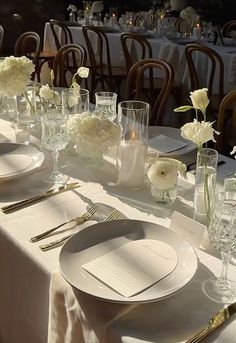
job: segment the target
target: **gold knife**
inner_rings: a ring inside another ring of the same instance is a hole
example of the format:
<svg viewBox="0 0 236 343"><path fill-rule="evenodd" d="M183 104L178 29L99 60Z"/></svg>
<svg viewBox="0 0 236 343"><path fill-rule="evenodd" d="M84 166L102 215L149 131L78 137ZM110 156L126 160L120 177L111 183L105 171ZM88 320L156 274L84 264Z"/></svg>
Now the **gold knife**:
<svg viewBox="0 0 236 343"><path fill-rule="evenodd" d="M236 313L236 301L228 306L222 309L211 318L207 327L200 331L187 341L185 342L188 343L195 343L199 342L204 338L211 332L213 331L221 325L234 314Z"/></svg>
<svg viewBox="0 0 236 343"><path fill-rule="evenodd" d="M54 195L70 190L74 189L80 186L78 182L75 182L73 183L66 184L55 188L53 188L43 193L15 203L5 206L1 208L2 212L6 214L13 212L19 209L20 209L26 205L31 205L37 201L43 199L48 198Z"/></svg>

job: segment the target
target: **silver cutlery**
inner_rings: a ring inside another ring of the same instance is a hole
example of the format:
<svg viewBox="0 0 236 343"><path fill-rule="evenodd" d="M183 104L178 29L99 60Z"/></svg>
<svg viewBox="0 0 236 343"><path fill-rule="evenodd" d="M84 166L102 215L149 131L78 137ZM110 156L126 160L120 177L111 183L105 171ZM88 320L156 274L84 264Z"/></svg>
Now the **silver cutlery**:
<svg viewBox="0 0 236 343"><path fill-rule="evenodd" d="M222 309L211 318L207 327L200 331L187 341L185 342L188 343L197 343L201 341L204 338L211 332L217 328L221 325L234 314L236 313L236 301L228 306Z"/></svg>
<svg viewBox="0 0 236 343"><path fill-rule="evenodd" d="M32 205L34 203L39 200L45 199L58 194L66 191L76 189L74 188L80 187L78 182L74 182L74 183L65 184L65 185L54 188L47 191L43 193L29 198L18 202L13 203L9 205L5 206L1 208L2 212L6 214L16 211L27 205L28 206Z"/></svg>
<svg viewBox="0 0 236 343"><path fill-rule="evenodd" d="M96 207L95 205L91 207L82 215L73 219L71 219L62 223L61 224L46 231L31 238L30 239L31 242L36 242L42 239L47 236L51 233L55 231L59 228L70 223L70 228L72 228L80 224L81 224L90 219L97 210L97 205Z"/></svg>
<svg viewBox="0 0 236 343"><path fill-rule="evenodd" d="M62 238L55 241L53 241L47 244L39 246L42 251L46 251L49 250L54 247L57 246L70 238L74 234L69 234L69 235L62 237ZM120 217L120 212L118 210L114 210L103 220L105 221L109 221L118 219L119 215Z"/></svg>

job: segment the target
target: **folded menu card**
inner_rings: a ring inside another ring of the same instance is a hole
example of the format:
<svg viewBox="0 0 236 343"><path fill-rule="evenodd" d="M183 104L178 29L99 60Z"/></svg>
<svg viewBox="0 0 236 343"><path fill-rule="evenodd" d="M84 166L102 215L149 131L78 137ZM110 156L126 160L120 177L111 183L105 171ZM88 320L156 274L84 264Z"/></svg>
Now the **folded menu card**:
<svg viewBox="0 0 236 343"><path fill-rule="evenodd" d="M16 172L19 172L24 170L30 166L32 162L32 157L24 155L16 154L10 154L8 155L0 156L0 177L6 176Z"/></svg>
<svg viewBox="0 0 236 343"><path fill-rule="evenodd" d="M118 248L81 266L98 279L120 294L126 297L130 297L144 290L165 277L173 271L177 264L177 256L175 250L166 243L160 241L149 239L143 239L141 240L131 241Z"/></svg>
<svg viewBox="0 0 236 343"><path fill-rule="evenodd" d="M159 135L150 139L149 138L148 145L150 149L158 152L159 153L167 153L175 151L187 146L188 143L183 141L177 140L176 139L160 134L162 135Z"/></svg>

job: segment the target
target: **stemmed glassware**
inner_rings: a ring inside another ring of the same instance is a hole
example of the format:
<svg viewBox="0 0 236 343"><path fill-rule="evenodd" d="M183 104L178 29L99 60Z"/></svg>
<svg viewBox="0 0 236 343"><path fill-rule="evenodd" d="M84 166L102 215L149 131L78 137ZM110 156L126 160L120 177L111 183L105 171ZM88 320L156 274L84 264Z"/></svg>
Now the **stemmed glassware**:
<svg viewBox="0 0 236 343"><path fill-rule="evenodd" d="M53 163L53 169L52 173L46 181L62 184L66 183L69 178L68 176L61 173L58 168L58 163L59 151L65 148L68 143L67 126L67 114L61 112L60 108L54 111L50 111L44 114L42 120L42 143L45 148L52 151Z"/></svg>
<svg viewBox="0 0 236 343"><path fill-rule="evenodd" d="M236 192L232 192L220 192L216 193L214 208L210 224L208 228L208 233L210 241L215 248L220 252L222 259L222 268L220 277L206 280L203 285L203 291L209 298L219 303L231 303L236 300L236 288L235 290L236 283L228 279L227 276L228 269L232 254L236 251Z"/></svg>

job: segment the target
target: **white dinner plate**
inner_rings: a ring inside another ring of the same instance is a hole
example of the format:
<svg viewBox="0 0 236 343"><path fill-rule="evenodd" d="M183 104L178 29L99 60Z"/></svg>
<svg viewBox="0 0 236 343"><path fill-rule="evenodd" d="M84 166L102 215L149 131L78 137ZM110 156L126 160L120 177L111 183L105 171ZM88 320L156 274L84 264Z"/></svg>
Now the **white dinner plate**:
<svg viewBox="0 0 236 343"><path fill-rule="evenodd" d="M170 156L177 157L190 152L196 150L196 145L192 142L188 140L185 139L181 136L180 129L175 128L171 127L159 126L152 126L154 127L149 127L149 140L159 135L163 135L167 137L169 137L178 141L186 143L186 145L179 149L175 149L173 146L173 150L169 152L165 153L157 153L161 156ZM153 146L148 145L148 149L149 151L153 151L158 150L158 146L152 145Z"/></svg>
<svg viewBox="0 0 236 343"><path fill-rule="evenodd" d="M39 167L43 163L44 159L44 154L34 147L30 145L27 145L15 143L0 143L0 181L6 181L12 178L14 178L30 172Z"/></svg>
<svg viewBox="0 0 236 343"><path fill-rule="evenodd" d="M79 290L95 297L114 302L129 303L134 303L149 302L162 299L173 294L186 285L193 277L197 269L198 261L196 254L192 246L179 235L172 231L157 224L138 220L121 219L116 221L101 222L90 226L74 234L62 247L59 259L61 273L66 280L74 287ZM150 239L165 242L175 250L178 260L176 268L169 274L161 280L142 292L129 298L124 297L88 273L82 266L84 264L115 249L132 240L138 240L141 239Z"/></svg>

